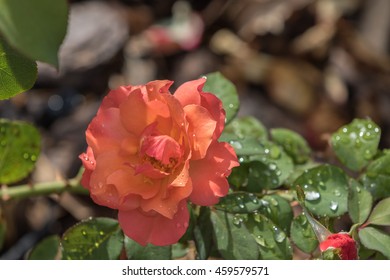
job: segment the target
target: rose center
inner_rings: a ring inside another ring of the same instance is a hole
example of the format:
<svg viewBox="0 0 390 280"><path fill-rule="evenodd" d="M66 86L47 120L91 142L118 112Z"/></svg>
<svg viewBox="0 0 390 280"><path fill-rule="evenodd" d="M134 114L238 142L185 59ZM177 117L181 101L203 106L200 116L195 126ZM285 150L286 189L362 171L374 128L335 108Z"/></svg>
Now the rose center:
<svg viewBox="0 0 390 280"><path fill-rule="evenodd" d="M177 164L181 156L181 150L180 146L174 139L169 136L165 135L159 135L155 136L148 136L143 139L141 146L140 152L144 161L152 165L156 169L166 173L170 173L174 168Z"/></svg>

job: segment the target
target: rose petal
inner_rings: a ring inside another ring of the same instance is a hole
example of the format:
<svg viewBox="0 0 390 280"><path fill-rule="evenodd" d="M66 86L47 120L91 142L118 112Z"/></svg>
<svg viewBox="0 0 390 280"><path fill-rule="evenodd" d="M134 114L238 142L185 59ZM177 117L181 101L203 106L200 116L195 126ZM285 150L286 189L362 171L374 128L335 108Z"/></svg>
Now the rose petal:
<svg viewBox="0 0 390 280"><path fill-rule="evenodd" d="M200 93L206 81L205 77L200 79L192 81L187 82L178 87L174 94L174 95L180 102L183 107L187 106L188 105L200 105L201 103L201 98Z"/></svg>
<svg viewBox="0 0 390 280"><path fill-rule="evenodd" d="M114 149L118 149L123 138L125 138L127 134L126 130L122 127L118 108L110 108L105 110L100 110L96 116L91 122L86 132L86 139L88 144L93 150L95 155Z"/></svg>
<svg viewBox="0 0 390 280"><path fill-rule="evenodd" d="M232 147L228 144L224 142L221 143L215 142L209 148L206 158L196 161L191 162L190 169L190 176L192 180L193 190L189 198L195 204L205 206L209 206L218 203L219 199L227 194L229 189L229 185L226 178L230 173L232 168L239 165L237 159L237 157Z"/></svg>
<svg viewBox="0 0 390 280"><path fill-rule="evenodd" d="M226 115L221 100L217 98L214 94L203 92L201 96L202 97L201 104L201 105L207 109L213 118L217 123L216 126L216 130L215 128L213 139L216 140L220 137L224 128Z"/></svg>
<svg viewBox="0 0 390 280"><path fill-rule="evenodd" d="M157 246L164 246L176 243L184 234L188 227L189 215L185 199L179 203L177 213L170 219L156 213L146 213L139 209L130 211L119 211L118 218L120 225L126 235L140 244L144 246L150 243Z"/></svg>
<svg viewBox="0 0 390 280"><path fill-rule="evenodd" d="M189 136L192 142L192 159L196 160L205 157L208 148L213 138L214 131L216 126L216 122L205 108L197 105L187 105L184 109L189 126L188 130Z"/></svg>

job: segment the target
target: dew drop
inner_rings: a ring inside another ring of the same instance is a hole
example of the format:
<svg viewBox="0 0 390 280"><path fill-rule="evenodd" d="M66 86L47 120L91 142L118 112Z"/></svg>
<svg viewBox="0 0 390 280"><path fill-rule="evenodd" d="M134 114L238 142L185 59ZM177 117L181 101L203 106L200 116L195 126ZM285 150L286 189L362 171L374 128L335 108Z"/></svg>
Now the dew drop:
<svg viewBox="0 0 390 280"><path fill-rule="evenodd" d="M97 242L95 242L94 245L96 248L99 248L100 244Z"/></svg>
<svg viewBox="0 0 390 280"><path fill-rule="evenodd" d="M274 226L273 228L274 232L274 238L277 243L282 243L286 238L286 237L285 233L278 228Z"/></svg>
<svg viewBox="0 0 390 280"><path fill-rule="evenodd" d="M179 223L177 223L176 226L177 228L181 228L183 226Z"/></svg>
<svg viewBox="0 0 390 280"><path fill-rule="evenodd" d="M333 201L331 201L330 204L330 209L333 211L337 211L338 207L338 203Z"/></svg>
<svg viewBox="0 0 390 280"><path fill-rule="evenodd" d="M24 153L23 156L24 159L29 159L29 157L30 157L28 153Z"/></svg>
<svg viewBox="0 0 390 280"><path fill-rule="evenodd" d="M240 206L238 207L242 209L245 208L245 205L241 203L237 205Z"/></svg>
<svg viewBox="0 0 390 280"><path fill-rule="evenodd" d="M242 222L242 219L240 217L236 216L234 216L233 219L233 224L238 227L240 227Z"/></svg>
<svg viewBox="0 0 390 280"><path fill-rule="evenodd" d="M261 246L264 247L266 247L266 242L264 238L262 236L258 235L255 237L256 242Z"/></svg>
<svg viewBox="0 0 390 280"><path fill-rule="evenodd" d="M86 236L87 234L88 233L84 230L81 231L81 232L83 236Z"/></svg>
<svg viewBox="0 0 390 280"><path fill-rule="evenodd" d="M342 196L341 195L341 194L340 190L336 189L334 191L334 195L338 197Z"/></svg>
<svg viewBox="0 0 390 280"><path fill-rule="evenodd" d="M103 236L104 235L104 231L99 231L99 235Z"/></svg>
<svg viewBox="0 0 390 280"><path fill-rule="evenodd" d="M188 222L184 222L184 224L183 224L186 229L188 226Z"/></svg>
<svg viewBox="0 0 390 280"><path fill-rule="evenodd" d="M271 170L276 170L277 169L277 165L273 163L269 164L268 168Z"/></svg>
<svg viewBox="0 0 390 280"><path fill-rule="evenodd" d="M227 106L231 109L234 108L234 104L230 103L232 104L230 104Z"/></svg>
<svg viewBox="0 0 390 280"><path fill-rule="evenodd" d="M278 159L280 157L281 153L280 149L279 148L275 146L276 147L272 147L270 151L270 154L271 158L276 159Z"/></svg>
<svg viewBox="0 0 390 280"><path fill-rule="evenodd" d="M321 196L319 192L313 191L308 191L306 192L305 193L305 199L309 201L314 201L320 199Z"/></svg>
<svg viewBox="0 0 390 280"><path fill-rule="evenodd" d="M270 199L271 205L276 206L278 206L278 201L276 199L272 198Z"/></svg>
<svg viewBox="0 0 390 280"><path fill-rule="evenodd" d="M30 160L34 162L38 159L37 158L36 155L31 155Z"/></svg>

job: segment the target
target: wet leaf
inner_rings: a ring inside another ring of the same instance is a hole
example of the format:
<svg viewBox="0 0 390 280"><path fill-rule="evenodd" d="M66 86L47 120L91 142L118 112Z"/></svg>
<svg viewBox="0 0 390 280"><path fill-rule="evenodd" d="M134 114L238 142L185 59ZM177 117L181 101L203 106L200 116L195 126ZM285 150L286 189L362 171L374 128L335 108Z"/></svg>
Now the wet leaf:
<svg viewBox="0 0 390 280"><path fill-rule="evenodd" d="M201 207L200 213L198 218L197 223L194 228L194 236L198 259L205 260L210 256L210 252L212 245L212 234L210 234L213 230L213 226L210 219L210 207Z"/></svg>
<svg viewBox="0 0 390 280"><path fill-rule="evenodd" d="M269 260L285 260L292 259L292 250L290 242L285 232L274 224L271 220L261 214L258 213L249 215L248 221L245 222L249 231L254 238L258 246L260 253L260 259Z"/></svg>
<svg viewBox="0 0 390 280"><path fill-rule="evenodd" d="M239 107L239 100L236 87L232 82L225 78L222 74L218 72L214 72L206 75L207 81L203 89L206 92L210 92L214 94L222 101L226 114L226 123L228 123L234 118L238 111Z"/></svg>
<svg viewBox="0 0 390 280"><path fill-rule="evenodd" d="M280 128L271 129L270 133L273 141L281 146L285 151L293 160L295 164L301 164L306 163L309 159L311 154L311 150L308 144L304 138L300 135L295 132L288 129Z"/></svg>
<svg viewBox="0 0 390 280"><path fill-rule="evenodd" d="M262 205L257 211L262 214L271 220L277 227L281 228L284 232L289 233L291 224L293 218L293 214L292 209L288 201L278 195L267 195L262 197L260 201Z"/></svg>
<svg viewBox="0 0 390 280"><path fill-rule="evenodd" d="M171 246L155 246L151 244L147 244L146 246L142 246L136 242L126 236L125 235L124 242L126 254L128 259L133 260L170 260L172 257L172 253Z"/></svg>
<svg viewBox="0 0 390 280"><path fill-rule="evenodd" d="M378 229L371 227L367 227L362 229L359 231L359 238L363 245L369 249L375 250L380 252L384 255L389 259L390 259L390 235Z"/></svg>
<svg viewBox="0 0 390 280"><path fill-rule="evenodd" d="M12 47L31 59L46 62L58 67L58 59L57 52L66 34L68 15L67 0L58 0L54 1L50 0L0 0L0 31Z"/></svg>
<svg viewBox="0 0 390 280"><path fill-rule="evenodd" d="M305 204L309 211L314 214L320 216L336 217L342 215L347 211L348 189L348 179L343 170L335 166L329 165L320 165L322 166L315 167L306 171L294 181L294 186L301 186L305 194Z"/></svg>
<svg viewBox="0 0 390 280"><path fill-rule="evenodd" d="M349 215L354 223L364 223L371 211L372 205L373 200L371 194L365 189L354 179L350 179L350 185L348 199L348 211Z"/></svg>
<svg viewBox="0 0 390 280"><path fill-rule="evenodd" d="M34 84L37 77L37 66L35 62L21 54L15 50L10 47L6 42L0 35L0 100L7 99L12 97L17 94L24 92L31 88Z"/></svg>
<svg viewBox="0 0 390 280"><path fill-rule="evenodd" d="M318 247L319 243L315 234L312 228L305 215L302 213L294 218L292 222L291 229L291 238L294 243L298 248L304 252L308 253L312 253Z"/></svg>
<svg viewBox="0 0 390 280"><path fill-rule="evenodd" d="M0 119L0 183L8 184L13 183L25 178L33 169L40 153L41 139L39 133L36 128L29 124L23 122Z"/></svg>
<svg viewBox="0 0 390 280"><path fill-rule="evenodd" d="M61 242L63 259L72 260L111 260L118 259L122 250L123 246L124 237L117 220L106 218L92 218L80 222L66 231L63 236Z"/></svg>
<svg viewBox="0 0 390 280"><path fill-rule="evenodd" d="M224 259L234 259L238 260L253 259L258 259L259 252L255 241L243 222L242 217L238 215L234 215L223 211L216 210L211 212L211 221L213 225L213 234L217 249Z"/></svg>
<svg viewBox="0 0 390 280"><path fill-rule="evenodd" d="M390 162L390 153L385 153L384 155L378 158L369 164L366 170L361 179L363 186L372 194L374 201L383 198L390 196L390 168L389 170Z"/></svg>
<svg viewBox="0 0 390 280"><path fill-rule="evenodd" d="M360 170L368 164L373 159L377 152L381 133L380 128L373 122L369 120L359 119L355 119L349 124L340 128L337 132L332 135L331 142L333 148L340 161L350 169L356 171Z"/></svg>
<svg viewBox="0 0 390 280"><path fill-rule="evenodd" d="M234 192L220 199L220 201L217 205L213 206L217 209L229 212L230 213L250 213L258 209L264 204L260 201L255 194L246 192Z"/></svg>
<svg viewBox="0 0 390 280"><path fill-rule="evenodd" d="M233 119L232 122L227 125L224 130L225 135L230 134L230 140L237 139L254 138L260 140L266 140L268 136L267 135L267 131L264 125L260 121L253 117L249 116L239 117Z"/></svg>
<svg viewBox="0 0 390 280"><path fill-rule="evenodd" d="M381 200L374 208L372 212L367 221L368 224L379 225L386 226L390 226L390 198L386 198L386 199Z"/></svg>
<svg viewBox="0 0 390 280"><path fill-rule="evenodd" d="M59 236L55 235L54 235L47 237L41 241L33 248L29 254L27 259L32 260L52 260L56 259L59 255L60 249L60 240Z"/></svg>

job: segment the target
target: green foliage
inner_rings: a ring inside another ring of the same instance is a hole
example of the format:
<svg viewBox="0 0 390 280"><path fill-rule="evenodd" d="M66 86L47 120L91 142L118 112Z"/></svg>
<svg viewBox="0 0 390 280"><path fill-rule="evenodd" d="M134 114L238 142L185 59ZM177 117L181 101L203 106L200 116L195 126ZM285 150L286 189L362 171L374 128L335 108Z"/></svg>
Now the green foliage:
<svg viewBox="0 0 390 280"><path fill-rule="evenodd" d="M390 198L386 198L379 202L374 208L370 216L367 221L368 224L379 225L386 226L390 226Z"/></svg>
<svg viewBox="0 0 390 280"><path fill-rule="evenodd" d="M91 218L93 219L84 220L67 230L64 234L61 241L62 247L62 253L63 259L72 260L109 260L118 259L122 250L124 238L121 230L117 221L109 218Z"/></svg>
<svg viewBox="0 0 390 280"><path fill-rule="evenodd" d="M258 259L259 253L256 242L248 230L243 222L243 218L237 214L235 215L226 212L215 210L217 211L212 211L210 216L213 227L213 234L217 249L224 259L242 260L243 259Z"/></svg>
<svg viewBox="0 0 390 280"><path fill-rule="evenodd" d="M323 260L341 260L340 251L340 249L328 248L327 250L323 251L321 255Z"/></svg>
<svg viewBox="0 0 390 280"><path fill-rule="evenodd" d="M367 166L366 172L362 175L361 181L364 187L371 192L372 195L375 201L376 200L390 196L390 167L389 169L390 163L390 153L385 153L384 155L378 158L372 162Z"/></svg>
<svg viewBox="0 0 390 280"><path fill-rule="evenodd" d="M260 253L260 259L271 260L279 260L292 259L292 248L289 240L286 233L281 229L274 224L271 220L262 214L257 213L249 216L248 220L245 223L249 231L255 239L259 249Z"/></svg>
<svg viewBox="0 0 390 280"><path fill-rule="evenodd" d="M151 244L147 244L146 246L141 246L136 242L126 236L124 242L126 253L128 259L139 260L167 260L171 259L172 255L171 246L155 246Z"/></svg>
<svg viewBox="0 0 390 280"><path fill-rule="evenodd" d="M206 92L210 92L216 95L222 101L226 114L226 123L228 123L234 118L238 111L239 107L239 101L236 87L232 82L225 78L222 74L218 72L214 72L206 75L207 79L206 83L203 90Z"/></svg>
<svg viewBox="0 0 390 280"><path fill-rule="evenodd" d="M308 170L296 179L294 186L300 186L303 188L305 195L305 204L309 211L319 216L337 217L343 214L347 211L348 189L348 179L346 174L340 168L330 165L322 165Z"/></svg>
<svg viewBox="0 0 390 280"><path fill-rule="evenodd" d="M213 242L213 235L209 233L213 232L213 226L210 219L210 212L211 214L210 208L206 207L201 207L198 219L196 224L194 227L194 238L198 255L197 254L198 259L205 260L210 256L211 249Z"/></svg>
<svg viewBox="0 0 390 280"><path fill-rule="evenodd" d="M36 128L29 124L23 122L15 121L14 122L2 119L0 119L0 183L8 184L19 181L29 174L34 167L40 152L41 140L39 133Z"/></svg>
<svg viewBox="0 0 390 280"><path fill-rule="evenodd" d="M369 120L356 119L351 123L342 127L335 133L332 135L331 142L334 151L341 162L350 169L356 171L360 170L368 164L374 157L376 155L380 138L380 128L373 122Z"/></svg>
<svg viewBox="0 0 390 280"><path fill-rule="evenodd" d="M66 33L68 15L67 0L58 0L54 1L50 0L0 0L0 31L11 46L32 60L37 60L49 63L57 67L58 63L57 53Z"/></svg>
<svg viewBox="0 0 390 280"><path fill-rule="evenodd" d="M295 164L301 164L306 163L309 159L311 154L311 150L308 144L304 138L295 132L287 129L279 128L271 129L270 133L272 138L274 142L282 146L285 151L293 160Z"/></svg>
<svg viewBox="0 0 390 280"><path fill-rule="evenodd" d="M33 86L37 76L37 66L35 62L14 50L5 42L0 34L0 100L6 99L25 91L29 89Z"/></svg>
<svg viewBox="0 0 390 280"><path fill-rule="evenodd" d="M291 227L291 238L294 243L298 248L304 252L308 253L312 253L317 247L319 243L313 230L305 215L302 213L294 218Z"/></svg>
<svg viewBox="0 0 390 280"><path fill-rule="evenodd" d="M373 200L371 194L365 189L354 179L350 179L350 185L348 199L348 211L349 215L354 223L363 223L367 218L371 211Z"/></svg>
<svg viewBox="0 0 390 280"><path fill-rule="evenodd" d="M368 227L361 229L359 232L359 238L363 245L369 249L375 250L380 252L389 259L390 259L390 238L389 234L376 228L372 227Z"/></svg>
<svg viewBox="0 0 390 280"><path fill-rule="evenodd" d="M244 117L239 117L235 118L225 127L224 132L225 137L229 138L229 140L237 139L254 138L260 140L265 140L268 138L267 131L263 124L253 117L248 116Z"/></svg>
<svg viewBox="0 0 390 280"><path fill-rule="evenodd" d="M32 260L53 260L58 258L59 257L60 249L60 239L57 235L53 235L47 237L38 243L31 251L28 255L27 259Z"/></svg>

